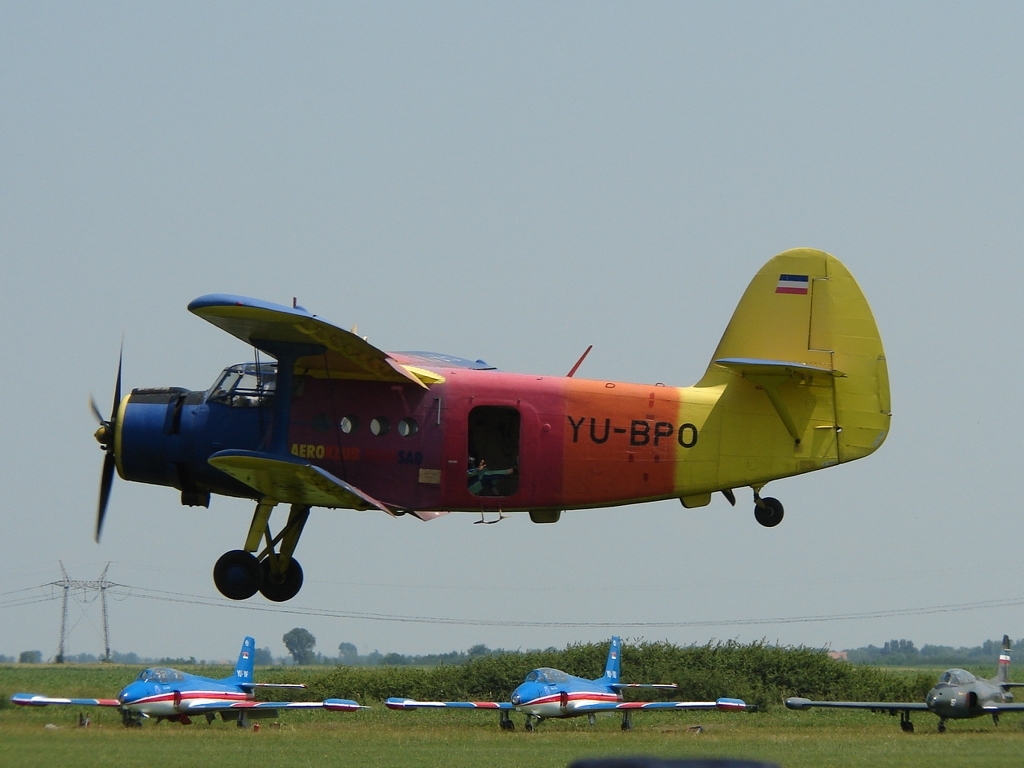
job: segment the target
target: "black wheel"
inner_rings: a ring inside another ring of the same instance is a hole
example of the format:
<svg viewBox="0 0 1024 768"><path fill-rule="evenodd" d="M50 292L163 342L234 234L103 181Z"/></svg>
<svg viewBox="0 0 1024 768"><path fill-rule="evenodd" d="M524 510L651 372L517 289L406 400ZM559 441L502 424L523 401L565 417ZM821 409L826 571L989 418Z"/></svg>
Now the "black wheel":
<svg viewBox="0 0 1024 768"><path fill-rule="evenodd" d="M266 599L276 602L285 602L293 598L301 589L303 582L303 572L301 566L294 558L290 559L288 569L284 575L274 575L271 571L271 561L269 557L261 563L262 573L262 585L259 590Z"/></svg>
<svg viewBox="0 0 1024 768"><path fill-rule="evenodd" d="M527 718L525 725L525 730L528 732L532 732L536 729L531 719Z"/></svg>
<svg viewBox="0 0 1024 768"><path fill-rule="evenodd" d="M260 588L262 580L262 570L259 563L251 553L241 550L232 550L221 556L215 565L213 573L215 585L220 592L226 597L233 600L244 600L253 596Z"/></svg>
<svg viewBox="0 0 1024 768"><path fill-rule="evenodd" d="M914 732L914 727L912 722L908 721L902 721L901 724L901 729L905 732L911 733Z"/></svg>
<svg viewBox="0 0 1024 768"><path fill-rule="evenodd" d="M775 527L782 521L784 514L784 509L782 504L777 499L770 497L760 498L760 504L756 504L755 509L755 518L759 524L765 527Z"/></svg>
<svg viewBox="0 0 1024 768"><path fill-rule="evenodd" d="M938 726L938 732L941 733L945 733L946 731L946 727L945 723L940 721L939 725Z"/></svg>

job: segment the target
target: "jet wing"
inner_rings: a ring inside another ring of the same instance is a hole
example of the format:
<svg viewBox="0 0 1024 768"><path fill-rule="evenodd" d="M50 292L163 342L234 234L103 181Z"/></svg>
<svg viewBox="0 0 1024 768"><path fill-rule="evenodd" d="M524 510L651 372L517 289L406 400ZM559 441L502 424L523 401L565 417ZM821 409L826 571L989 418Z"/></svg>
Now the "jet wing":
<svg viewBox="0 0 1024 768"><path fill-rule="evenodd" d="M321 468L301 460L249 451L225 450L212 455L208 460L211 465L249 486L265 497L284 503L362 510L376 509L393 514L384 504Z"/></svg>
<svg viewBox="0 0 1024 768"><path fill-rule="evenodd" d="M330 711L355 711L361 708L366 708L351 700L337 699L329 699L322 701L275 702L251 701L214 701L198 702L194 704L182 705L183 713L190 714L236 710L269 710L292 709L324 709Z"/></svg>
<svg viewBox="0 0 1024 768"><path fill-rule="evenodd" d="M741 699L721 698L715 701L695 702L676 701L672 702L597 702L590 704L577 705L573 709L573 713L583 713L624 710L697 710L756 711L756 706L747 704Z"/></svg>
<svg viewBox="0 0 1024 768"><path fill-rule="evenodd" d="M803 710L813 707L846 708L853 709L865 709L881 711L929 711L929 707L923 702L858 702L836 701L813 701L799 697L791 697L786 699L785 704L787 708L795 710Z"/></svg>
<svg viewBox="0 0 1024 768"><path fill-rule="evenodd" d="M121 703L116 699L72 698L57 698L27 693L18 693L11 697L11 702L18 705L39 707L53 705L118 707Z"/></svg>
<svg viewBox="0 0 1024 768"><path fill-rule="evenodd" d="M988 713L1017 712L1024 711L1024 703L990 703L983 705L982 709Z"/></svg>
<svg viewBox="0 0 1024 768"><path fill-rule="evenodd" d="M508 702L455 702L421 701L394 697L385 700L385 707L394 710L412 710L422 708L453 708L476 709L505 710L514 710L514 706Z"/></svg>
<svg viewBox="0 0 1024 768"><path fill-rule="evenodd" d="M286 345L303 347L308 353L297 358L295 370L333 378L409 383L426 388L427 384L445 380L440 376L429 371L407 368L357 335L330 324L301 308L284 306L246 297L223 294L210 294L195 299L187 306L190 311L251 346L258 348L277 358Z"/></svg>

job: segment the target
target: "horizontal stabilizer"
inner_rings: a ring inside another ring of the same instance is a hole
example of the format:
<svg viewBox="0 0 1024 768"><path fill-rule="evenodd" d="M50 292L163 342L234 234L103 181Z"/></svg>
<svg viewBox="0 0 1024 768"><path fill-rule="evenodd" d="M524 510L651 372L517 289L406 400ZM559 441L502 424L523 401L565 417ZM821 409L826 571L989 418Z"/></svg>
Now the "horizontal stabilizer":
<svg viewBox="0 0 1024 768"><path fill-rule="evenodd" d="M48 697L36 694L18 693L11 697L12 703L25 706L38 706L59 705L116 707L120 706L120 702L116 699L72 698L58 698Z"/></svg>
<svg viewBox="0 0 1024 768"><path fill-rule="evenodd" d="M313 350L297 358L295 370L335 378L410 383L423 387L437 379L437 375L425 370L418 376L356 334L330 324L301 308L285 306L246 297L222 294L209 294L193 300L188 307L190 311L246 343L277 358L286 344Z"/></svg>
<svg viewBox="0 0 1024 768"><path fill-rule="evenodd" d="M718 358L714 363L745 375L755 375L767 376L774 375L789 376L795 374L807 374L822 373L840 377L844 374L824 366L795 362L749 358Z"/></svg>
<svg viewBox="0 0 1024 768"><path fill-rule="evenodd" d="M423 708L452 708L475 709L506 710L513 710L514 706L507 702L456 702L422 701L394 697L385 700L385 707L394 710L411 710Z"/></svg>
<svg viewBox="0 0 1024 768"><path fill-rule="evenodd" d="M252 488L264 497L284 503L336 508L346 508L360 510L377 509L393 515L387 506L321 468L301 460L248 451L227 450L213 454L208 460L211 465Z"/></svg>
<svg viewBox="0 0 1024 768"><path fill-rule="evenodd" d="M297 689L304 689L308 686L304 684L290 684L268 683L240 682L242 683L235 683L238 687L246 691L250 691L257 688Z"/></svg>
<svg viewBox="0 0 1024 768"><path fill-rule="evenodd" d="M678 688L678 684L649 684L629 683L625 684L621 683L610 684L611 689L617 690L640 688L673 690Z"/></svg>

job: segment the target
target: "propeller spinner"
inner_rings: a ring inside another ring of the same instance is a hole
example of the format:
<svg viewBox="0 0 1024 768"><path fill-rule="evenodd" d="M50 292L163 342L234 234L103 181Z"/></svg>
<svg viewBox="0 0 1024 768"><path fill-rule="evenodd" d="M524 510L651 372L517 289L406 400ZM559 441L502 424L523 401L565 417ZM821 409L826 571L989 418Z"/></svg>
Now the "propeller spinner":
<svg viewBox="0 0 1024 768"><path fill-rule="evenodd" d="M90 403L93 413L101 425L94 434L105 453L101 474L101 480L99 494L95 540L99 542L102 528L110 495L116 465L115 446L115 437L117 426L117 416L121 398L121 379L123 348L119 355L119 361L110 419L104 419L94 399L90 397Z"/></svg>

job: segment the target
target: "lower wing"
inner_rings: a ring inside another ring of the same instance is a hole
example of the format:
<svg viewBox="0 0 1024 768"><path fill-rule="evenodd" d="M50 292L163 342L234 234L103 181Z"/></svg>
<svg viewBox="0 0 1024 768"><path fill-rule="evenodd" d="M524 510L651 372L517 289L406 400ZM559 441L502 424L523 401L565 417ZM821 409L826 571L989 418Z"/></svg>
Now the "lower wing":
<svg viewBox="0 0 1024 768"><path fill-rule="evenodd" d="M574 707L573 712L578 713L623 710L699 710L756 711L756 706L746 704L743 700L730 698L721 698L715 701L697 702L597 702Z"/></svg>
<svg viewBox="0 0 1024 768"><path fill-rule="evenodd" d="M514 710L514 706L507 702L453 702L421 701L399 698L390 698L385 701L385 707L394 710L412 710L422 708L451 708L474 709L505 710Z"/></svg>
<svg viewBox="0 0 1024 768"><path fill-rule="evenodd" d="M200 702L183 707L183 712L188 714L234 710L268 710L291 709L324 709L330 711L353 711L364 708L355 701L340 699L329 699L322 701L277 702L235 701L216 701Z"/></svg>
<svg viewBox="0 0 1024 768"><path fill-rule="evenodd" d="M802 710L814 707L821 707L859 709L868 709L874 711L928 711L929 707L924 702L859 702L837 701L813 701L799 697L789 697L785 702L787 708L795 710Z"/></svg>
<svg viewBox="0 0 1024 768"><path fill-rule="evenodd" d="M12 703L25 706L38 706L59 705L116 707L120 706L120 702L116 699L72 698L60 698L48 697L36 694L18 693L11 697Z"/></svg>

